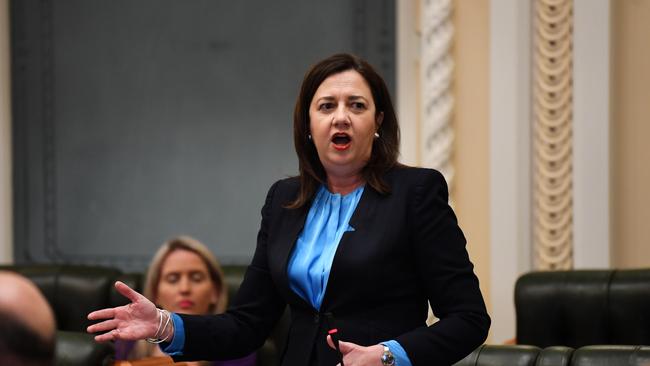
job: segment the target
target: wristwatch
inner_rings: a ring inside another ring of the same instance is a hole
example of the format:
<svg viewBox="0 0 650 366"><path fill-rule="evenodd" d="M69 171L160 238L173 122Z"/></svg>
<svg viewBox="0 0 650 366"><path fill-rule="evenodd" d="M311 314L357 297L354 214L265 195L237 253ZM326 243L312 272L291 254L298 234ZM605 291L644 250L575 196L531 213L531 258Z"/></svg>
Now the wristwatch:
<svg viewBox="0 0 650 366"><path fill-rule="evenodd" d="M392 353L389 348L385 345L382 344L383 348L383 353L380 359L382 363L383 366L394 366L395 364L395 359Z"/></svg>

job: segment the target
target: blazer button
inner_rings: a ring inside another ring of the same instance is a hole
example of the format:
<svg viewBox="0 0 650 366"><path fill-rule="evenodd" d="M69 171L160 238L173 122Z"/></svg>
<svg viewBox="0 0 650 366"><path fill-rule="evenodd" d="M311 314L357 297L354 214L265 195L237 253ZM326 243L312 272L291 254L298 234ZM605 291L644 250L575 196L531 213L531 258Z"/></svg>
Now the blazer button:
<svg viewBox="0 0 650 366"><path fill-rule="evenodd" d="M318 323L320 322L320 318L319 314L315 314L314 317L314 323Z"/></svg>

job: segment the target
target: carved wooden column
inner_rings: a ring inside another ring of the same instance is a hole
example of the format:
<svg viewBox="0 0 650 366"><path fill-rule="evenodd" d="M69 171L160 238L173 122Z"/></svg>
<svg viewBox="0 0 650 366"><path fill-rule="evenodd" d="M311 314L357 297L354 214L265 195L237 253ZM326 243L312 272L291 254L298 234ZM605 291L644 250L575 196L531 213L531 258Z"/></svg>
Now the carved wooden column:
<svg viewBox="0 0 650 366"><path fill-rule="evenodd" d="M454 65L451 55L451 47L454 31L451 19L452 5L452 0L423 0L421 4L421 64L422 100L421 153L423 166L437 169L444 175L451 191L453 185L454 171L451 161L452 148L454 137L453 131L450 125L454 105L454 101L451 91L452 76Z"/></svg>
<svg viewBox="0 0 650 366"><path fill-rule="evenodd" d="M534 133L533 142L533 215L534 265L536 269L572 269L573 226L572 161L573 141L572 136L573 102L573 27L572 0L535 0L534 15L533 92Z"/></svg>

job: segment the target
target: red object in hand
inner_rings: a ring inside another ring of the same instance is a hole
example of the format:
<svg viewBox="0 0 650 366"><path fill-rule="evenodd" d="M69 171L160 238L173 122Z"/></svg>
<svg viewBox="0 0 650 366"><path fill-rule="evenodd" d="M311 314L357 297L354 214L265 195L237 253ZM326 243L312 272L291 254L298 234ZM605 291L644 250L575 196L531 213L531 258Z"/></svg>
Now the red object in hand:
<svg viewBox="0 0 650 366"><path fill-rule="evenodd" d="M335 347L337 351L341 356L340 365L343 366L344 366L343 360L343 356L340 350L339 345L339 341L337 336L338 330L337 328L333 328L328 331L328 333L331 337L334 343Z"/></svg>

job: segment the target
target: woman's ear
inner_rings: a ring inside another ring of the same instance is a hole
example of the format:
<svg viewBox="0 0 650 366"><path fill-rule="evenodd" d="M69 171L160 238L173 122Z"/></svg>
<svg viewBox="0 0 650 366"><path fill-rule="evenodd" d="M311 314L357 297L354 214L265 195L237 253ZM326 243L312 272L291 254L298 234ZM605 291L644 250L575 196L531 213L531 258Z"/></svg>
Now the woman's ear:
<svg viewBox="0 0 650 366"><path fill-rule="evenodd" d="M383 121L384 116L384 112L381 112L377 114L376 119L376 125L378 131Z"/></svg>

